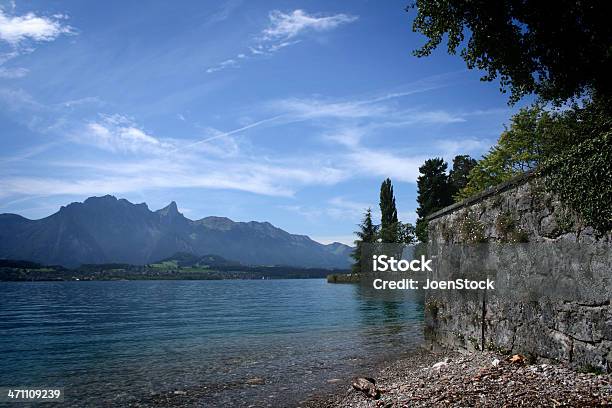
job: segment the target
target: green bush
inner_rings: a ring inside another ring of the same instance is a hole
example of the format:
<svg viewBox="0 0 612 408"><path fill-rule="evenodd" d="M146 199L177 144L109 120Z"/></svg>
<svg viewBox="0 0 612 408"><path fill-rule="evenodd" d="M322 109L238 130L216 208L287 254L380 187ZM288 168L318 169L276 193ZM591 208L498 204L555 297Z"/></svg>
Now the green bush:
<svg viewBox="0 0 612 408"><path fill-rule="evenodd" d="M562 203L579 214L586 224L596 229L600 235L612 230L612 132L608 132L600 136L589 139L567 150L560 155L544 162L538 173L545 176L545 182L548 190L559 197Z"/></svg>

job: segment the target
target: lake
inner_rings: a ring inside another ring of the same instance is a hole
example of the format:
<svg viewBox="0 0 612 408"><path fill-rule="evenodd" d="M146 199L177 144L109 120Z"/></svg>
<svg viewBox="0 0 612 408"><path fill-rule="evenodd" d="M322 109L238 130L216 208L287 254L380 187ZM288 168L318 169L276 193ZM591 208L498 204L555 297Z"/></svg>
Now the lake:
<svg viewBox="0 0 612 408"><path fill-rule="evenodd" d="M393 298L381 299L359 285L328 284L324 279L305 280L139 281L45 282L0 283L0 387L65 387L65 407L124 406L130 403L147 404L147 398L156 393L175 390L204 390L200 406L294 406L307 397L329 389L334 379L367 372L372 366L396 355L411 352L422 340L422 304L404 291Z"/></svg>

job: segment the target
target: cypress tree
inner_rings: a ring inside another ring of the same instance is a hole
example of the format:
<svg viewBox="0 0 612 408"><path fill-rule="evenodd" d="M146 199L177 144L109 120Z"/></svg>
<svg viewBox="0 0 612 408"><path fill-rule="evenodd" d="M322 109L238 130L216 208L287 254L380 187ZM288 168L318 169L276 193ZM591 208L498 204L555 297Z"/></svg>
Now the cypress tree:
<svg viewBox="0 0 612 408"><path fill-rule="evenodd" d="M381 185L380 195L381 227L380 236L383 243L394 243L398 242L398 219L396 205L391 181L388 177Z"/></svg>

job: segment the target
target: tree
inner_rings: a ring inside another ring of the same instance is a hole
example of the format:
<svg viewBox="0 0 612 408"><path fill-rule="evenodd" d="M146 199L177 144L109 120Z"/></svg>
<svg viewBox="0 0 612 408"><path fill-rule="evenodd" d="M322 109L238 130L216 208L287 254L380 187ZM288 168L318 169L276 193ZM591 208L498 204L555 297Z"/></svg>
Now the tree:
<svg viewBox="0 0 612 408"><path fill-rule="evenodd" d="M391 180L388 178L381 184L380 195L381 224L380 231L380 237L384 243L394 243L398 242L398 219L396 205Z"/></svg>
<svg viewBox="0 0 612 408"><path fill-rule="evenodd" d="M535 169L546 160L554 157L587 140L610 131L612 122L609 105L604 100L597 98L581 106L574 105L571 109L559 112L548 111L538 104L521 110L511 118L510 126L502 133L495 146L490 149L470 172L467 183L456 196L459 200L466 198L509 179L523 172Z"/></svg>
<svg viewBox="0 0 612 408"><path fill-rule="evenodd" d="M450 184L451 194L453 197L467 185L470 172L477 165L477 161L468 155L457 155L453 160L453 166L449 174L448 180Z"/></svg>
<svg viewBox="0 0 612 408"><path fill-rule="evenodd" d="M425 217L434 212L452 204L452 198L447 176L446 172L447 168L447 163L441 158L427 159L424 164L419 169L420 175L417 180L417 201L418 205L417 212L418 217L416 225L416 235L421 242L427 242L427 225Z"/></svg>
<svg viewBox="0 0 612 408"><path fill-rule="evenodd" d="M358 239L354 241L355 245L355 249L352 254L352 256L355 261L352 267L352 272L357 273L361 272L361 258L364 245L362 244L374 243L377 238L377 226L373 223L372 218L371 210L369 207L364 214L364 217L362 221L359 225L359 230L355 232L358 238Z"/></svg>
<svg viewBox="0 0 612 408"><path fill-rule="evenodd" d="M602 96L610 96L612 87L612 54L610 50L612 43L612 25L609 20L609 2L605 0L559 0L554 3L536 0L417 0L406 10L417 9L417 14L413 22L413 31L424 34L428 39L422 47L413 53L419 57L427 56L447 38L447 49L450 54L456 54L458 49L468 68L482 70L486 73L481 79L487 81L499 78L502 92L511 91L510 102L514 103L524 95L535 93L544 101L563 102L591 91Z"/></svg>
<svg viewBox="0 0 612 408"><path fill-rule="evenodd" d="M398 242L403 244L412 245L417 242L416 231L414 226L410 223L406 223L398 222Z"/></svg>

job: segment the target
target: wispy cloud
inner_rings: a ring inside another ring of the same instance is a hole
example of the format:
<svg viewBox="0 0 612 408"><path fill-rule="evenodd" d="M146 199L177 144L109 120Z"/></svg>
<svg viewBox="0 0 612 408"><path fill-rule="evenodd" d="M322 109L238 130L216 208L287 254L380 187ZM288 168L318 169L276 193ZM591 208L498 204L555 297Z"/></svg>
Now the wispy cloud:
<svg viewBox="0 0 612 408"><path fill-rule="evenodd" d="M130 161L109 159L92 161L64 161L43 163L53 170L53 174L65 174L65 176L50 177L38 176L16 176L6 175L0 179L0 198L27 195L49 196L58 195L70 195L83 196L109 193L120 194L168 188L191 188L222 189L248 192L261 195L292 197L298 188L309 185L320 185L336 183L347 175L340 170L317 163L262 162L261 159L246 156L231 162L199 156L182 156L180 162L171 157L163 157Z"/></svg>
<svg viewBox="0 0 612 408"><path fill-rule="evenodd" d="M223 70L223 69L228 68L233 66L237 66L238 62L234 59L230 59L223 61L215 66L211 67L206 70L207 73L212 73Z"/></svg>
<svg viewBox="0 0 612 408"><path fill-rule="evenodd" d="M341 25L356 21L359 17L345 14L327 15L310 15L301 9L297 9L289 13L284 13L276 9L269 14L270 26L263 30L263 40L276 40L280 39L285 40L293 38L302 33L311 30L320 32L331 30Z"/></svg>
<svg viewBox="0 0 612 408"><path fill-rule="evenodd" d="M223 21L227 19L236 9L240 7L244 0L227 0L215 11L209 16L204 23L206 25L210 25L218 23Z"/></svg>
<svg viewBox="0 0 612 408"><path fill-rule="evenodd" d="M99 114L96 119L73 126L73 130L64 143L76 143L96 150L79 150L86 159L80 160L73 157L61 158L54 154L55 160L37 159L34 165L43 169L46 175L25 175L21 172L12 171L16 163L40 154L56 145L46 145L0 160L0 166L3 175L0 179L0 198L10 198L27 196L49 196L62 195L83 196L108 193L121 194L171 188L193 188L233 190L268 196L292 197L301 187L312 185L331 185L347 178L348 174L318 158L295 158L271 159L263 155L243 152L233 135L274 119L268 118L225 133L212 128L204 129L210 136L202 140L183 138L161 137L147 130L133 119L123 115ZM27 98L27 104L21 108L39 111L44 108L35 100ZM56 129L55 135L61 138L67 128ZM70 109L63 105L54 105L54 109Z"/></svg>
<svg viewBox="0 0 612 408"><path fill-rule="evenodd" d="M50 17L37 15L36 13L31 12L24 15L17 15L9 14L0 7L0 41L8 44L12 51L0 54L0 78L9 79L21 78L27 75L29 70L23 67L7 67L6 64L21 55L30 53L34 51L33 45L42 42L49 42L54 40L64 34L75 34L74 28L64 22L68 17L62 14L57 14Z"/></svg>
<svg viewBox="0 0 612 408"><path fill-rule="evenodd" d="M418 168L427 157L482 148L482 143L469 138L462 144L451 139L431 139L426 154L408 149L405 144L392 145L375 140L385 132L396 133L390 126L408 127L414 124L435 124L436 128L462 121L469 114L420 109L401 99L445 85L445 81L421 81L387 92L378 92L367 96L332 99L323 97L295 98L274 101L248 112L249 117L258 118L229 130L221 130L211 127L198 127L197 134L160 134L127 115L101 113L94 117L70 116L81 103L103 107L96 98L84 98L46 106L23 91L0 92L0 101L26 115L54 118L61 126L45 126L46 135L55 137L63 145L59 149L51 162L39 153L55 147L42 144L40 148L0 161L0 198L18 199L24 196L72 195L80 197L97 194L131 194L160 189L191 188L232 190L267 196L292 197L309 186L330 186L352 180L379 180L390 176L394 181L414 183L418 175ZM294 152L278 154L274 147L260 145L255 148L246 136L250 132L255 136L285 133L271 131L273 127L291 125L299 121L308 122L314 136L310 142L320 144L308 157ZM318 219L358 219L367 205L344 197L334 197L318 209L291 204L292 211ZM42 172L23 173L10 170L18 167L16 162L35 156L41 156L27 164L41 167ZM83 160L61 155L74 143L79 144ZM409 138L420 134L401 130Z"/></svg>
<svg viewBox="0 0 612 408"><path fill-rule="evenodd" d="M218 139L227 137L247 130L267 123L275 121L283 117L285 115L275 115L275 116L257 121L251 123L232 130L226 132L216 131L212 132L215 134L205 138L182 146L175 149L175 151L187 149Z"/></svg>
<svg viewBox="0 0 612 408"><path fill-rule="evenodd" d="M452 123L465 121L464 115L454 114L440 110L424 110L416 108L409 108L399 109L395 101L452 85L452 80L459 72L452 72L447 74L430 76L402 86L395 90L358 97L335 99L324 98L320 96L307 98L292 97L271 101L264 105L267 109L303 119L323 119L327 118L348 120L368 118L385 119L378 124L388 126L406 126L419 123Z"/></svg>
<svg viewBox="0 0 612 408"><path fill-rule="evenodd" d="M85 132L73 136L75 141L82 143L95 145L103 149L115 152L128 152L132 153L151 152L155 153L162 152L174 147L169 142L162 141L147 133L142 129L136 126L131 119L121 115L101 115L101 120L87 123L85 127Z"/></svg>
<svg viewBox="0 0 612 408"><path fill-rule="evenodd" d="M205 71L209 74L233 67L239 67L241 62L252 58L271 55L282 49L303 41L298 37L310 32L321 32L330 31L342 25L356 21L358 17L341 13L329 15L321 14L309 14L303 10L297 9L291 12L285 13L276 9L269 13L269 24L255 38L254 42L248 46L247 50L210 67Z"/></svg>

